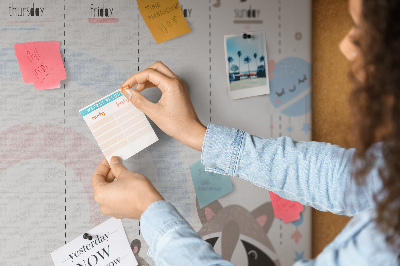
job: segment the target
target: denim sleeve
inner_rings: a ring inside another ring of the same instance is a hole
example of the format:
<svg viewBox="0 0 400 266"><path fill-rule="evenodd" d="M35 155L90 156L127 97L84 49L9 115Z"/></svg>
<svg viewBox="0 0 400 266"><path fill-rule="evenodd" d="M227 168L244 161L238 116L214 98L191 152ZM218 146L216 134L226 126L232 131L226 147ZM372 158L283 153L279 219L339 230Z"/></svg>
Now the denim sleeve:
<svg viewBox="0 0 400 266"><path fill-rule="evenodd" d="M352 159L355 149L346 149L326 143L294 141L290 137L270 138L262 138L250 135L240 130L209 124L207 130L203 144L202 157L202 162L206 170L247 180L258 186L269 190L286 199L299 202L322 211L329 211L333 213L351 216L375 206L373 195L380 189L381 185L377 169L373 170L363 186L358 186L352 177Z"/></svg>
<svg viewBox="0 0 400 266"><path fill-rule="evenodd" d="M201 238L192 228L173 206L165 201L156 201L150 205L142 215L140 220L143 236L149 247L148 256L155 260L157 265L226 265L233 266L230 262L225 260L213 250L212 246Z"/></svg>

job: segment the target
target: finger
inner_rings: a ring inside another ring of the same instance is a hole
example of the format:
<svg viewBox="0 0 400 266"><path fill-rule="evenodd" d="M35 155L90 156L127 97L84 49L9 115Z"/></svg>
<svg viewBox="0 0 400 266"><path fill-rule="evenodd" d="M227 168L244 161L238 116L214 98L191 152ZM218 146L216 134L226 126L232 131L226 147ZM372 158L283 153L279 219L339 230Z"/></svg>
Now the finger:
<svg viewBox="0 0 400 266"><path fill-rule="evenodd" d="M110 171L110 167L106 159L103 159L98 166L95 171L92 177L92 185L94 189L102 185L109 184L106 182L106 178L108 174Z"/></svg>
<svg viewBox="0 0 400 266"><path fill-rule="evenodd" d="M146 83L141 83L136 85L135 90L139 92L140 92L148 88L155 87L157 87L154 84L148 81L144 82Z"/></svg>
<svg viewBox="0 0 400 266"><path fill-rule="evenodd" d="M157 61L157 62L148 67L149 68L156 70L165 75L171 78L178 78L169 68L160 61Z"/></svg>
<svg viewBox="0 0 400 266"><path fill-rule="evenodd" d="M128 99L129 99L132 104L141 111L151 118L153 117L153 114L157 107L157 105L148 100L148 99L139 92L135 90L131 89L127 89L123 90L123 92L124 96Z"/></svg>
<svg viewBox="0 0 400 266"><path fill-rule="evenodd" d="M115 177L112 171L109 171L106 177L106 182L110 183L114 181Z"/></svg>
<svg viewBox="0 0 400 266"><path fill-rule="evenodd" d="M132 75L132 76L127 79L121 86L121 88L124 88L128 86L131 88L136 85L148 81L152 83L157 87L164 93L170 86L171 85L173 80L169 77L154 69L149 68L145 70Z"/></svg>
<svg viewBox="0 0 400 266"><path fill-rule="evenodd" d="M113 156L110 160L110 164L111 170L116 178L119 179L123 178L123 173L127 171L128 171L124 165L122 164L122 160L118 157L117 156Z"/></svg>
<svg viewBox="0 0 400 266"><path fill-rule="evenodd" d="M111 214L110 209L101 205L100 208L100 212L105 215L110 215Z"/></svg>

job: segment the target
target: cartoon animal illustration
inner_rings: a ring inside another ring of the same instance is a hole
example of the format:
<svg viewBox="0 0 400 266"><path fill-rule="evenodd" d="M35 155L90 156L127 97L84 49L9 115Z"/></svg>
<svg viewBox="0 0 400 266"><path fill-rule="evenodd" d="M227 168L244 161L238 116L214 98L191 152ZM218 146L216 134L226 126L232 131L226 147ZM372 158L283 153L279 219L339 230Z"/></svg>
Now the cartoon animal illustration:
<svg viewBox="0 0 400 266"><path fill-rule="evenodd" d="M247 256L247 262L249 266L257 265L272 266L280 266L280 262L272 244L267 235L273 222L274 218L273 210L271 202L264 203L254 210L250 212L244 207L237 205L230 205L223 207L218 200L211 203L201 209L196 199L196 203L198 214L203 227L197 232L202 238L213 246L216 251L221 250L221 254L224 259L234 262L232 258L237 257L243 260L244 256L243 251Z"/></svg>
<svg viewBox="0 0 400 266"><path fill-rule="evenodd" d="M303 59L295 57L290 57L282 60L277 63L273 72L273 77L270 81L270 99L273 106L283 114L289 116L300 116L308 113L311 109L311 64Z"/></svg>
<svg viewBox="0 0 400 266"><path fill-rule="evenodd" d="M134 239L131 243L131 248L135 257L137 262L138 262L138 266L149 266L149 265L139 254L141 247L141 241L138 239Z"/></svg>

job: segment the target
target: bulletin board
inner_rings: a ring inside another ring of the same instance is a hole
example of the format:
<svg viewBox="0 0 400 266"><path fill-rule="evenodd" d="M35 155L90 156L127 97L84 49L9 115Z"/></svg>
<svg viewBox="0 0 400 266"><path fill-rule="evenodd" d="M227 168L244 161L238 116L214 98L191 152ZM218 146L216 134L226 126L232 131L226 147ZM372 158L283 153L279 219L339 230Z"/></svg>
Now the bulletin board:
<svg viewBox="0 0 400 266"><path fill-rule="evenodd" d="M157 45L139 14L136 1L129 0L57 1L44 0L30 1L15 0L0 2L0 154L2 159L0 163L0 259L5 265L37 264L52 265L50 253L110 217L101 214L93 198L91 175L103 156L78 110L116 90L127 77L160 60L187 83L194 107L203 124L212 123L241 129L251 134L263 137L289 136L296 140L311 140L311 0L232 0L178 1L192 32ZM311 257L311 209L305 207L300 220L286 224L275 218L272 211L261 214L274 221L266 226L253 213L254 209L271 205L268 192L241 179L232 178L234 190L210 207L222 224L230 220L217 214L225 207L233 207L250 219L240 222L249 228L257 228L250 234L239 231L239 238L251 244L257 251L275 257L276 265L291 265L298 260ZM126 161L127 168L147 176L166 199L173 204L197 232L211 225L196 206L196 197L190 174L189 166L200 159L200 152L191 149L168 136L152 124L159 141ZM224 35L263 30L266 34L267 58L271 94L230 101L227 96L227 77L224 53ZM14 50L14 44L44 40L60 41L67 79L62 81L60 89L37 91L32 85L23 82ZM147 255L148 247L141 235L139 220L122 220L129 242L137 240L142 244L137 256L143 265L155 265ZM213 234L219 238L214 247L218 253L225 249L231 249L229 260L238 265L249 265L248 252L241 241L225 246L221 244L222 231ZM159 89L151 88L144 93L151 101L157 101L161 95ZM296 85L297 90L278 99L277 95L282 93L282 88L292 88ZM298 79L305 77L307 82L298 87ZM94 10L104 10L101 17Z"/></svg>

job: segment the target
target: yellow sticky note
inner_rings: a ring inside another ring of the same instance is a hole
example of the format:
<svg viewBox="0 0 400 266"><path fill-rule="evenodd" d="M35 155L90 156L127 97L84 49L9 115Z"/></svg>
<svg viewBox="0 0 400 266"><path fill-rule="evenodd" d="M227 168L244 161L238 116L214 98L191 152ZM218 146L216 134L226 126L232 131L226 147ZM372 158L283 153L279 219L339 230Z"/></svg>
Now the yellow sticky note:
<svg viewBox="0 0 400 266"><path fill-rule="evenodd" d="M155 0L151 1L147 0L137 0L139 10L146 24L153 36L157 43L160 43L185 34L191 31L185 19L180 6L178 0Z"/></svg>

